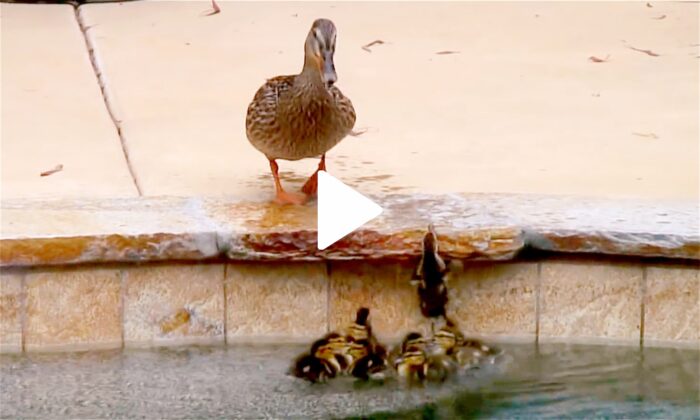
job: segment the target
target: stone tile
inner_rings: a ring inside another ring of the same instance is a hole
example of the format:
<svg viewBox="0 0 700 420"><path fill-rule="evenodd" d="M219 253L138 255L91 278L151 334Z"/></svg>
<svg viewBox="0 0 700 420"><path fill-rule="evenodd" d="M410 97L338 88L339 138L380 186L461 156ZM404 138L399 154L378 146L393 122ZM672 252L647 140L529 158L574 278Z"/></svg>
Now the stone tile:
<svg viewBox="0 0 700 420"><path fill-rule="evenodd" d="M26 274L27 310L25 332L25 350L30 351L45 351L69 349L119 348L122 344L121 292L120 288L121 278L120 270L93 267L84 268L57 268Z"/></svg>
<svg viewBox="0 0 700 420"><path fill-rule="evenodd" d="M1 158L2 198L55 197L79 197L136 196L137 192L130 175L116 129L106 109L100 89L92 67L85 42L71 5L4 4L0 5L2 16L2 148ZM61 163L63 170L50 176L40 177L41 172L54 168Z"/></svg>
<svg viewBox="0 0 700 420"><path fill-rule="evenodd" d="M402 337L410 330L429 331L429 322L421 316L416 289L410 284L411 268L395 264L358 262L332 262L331 277L330 310L329 318L331 330L343 329L354 320L357 309L363 306L370 308L373 329L380 338L393 341Z"/></svg>
<svg viewBox="0 0 700 420"><path fill-rule="evenodd" d="M267 77L298 72L302 66L303 43L312 21L320 15L334 20L338 29L336 60L339 88L352 100L358 115L357 128L370 128L361 137L347 137L327 155L329 172L366 193L406 192L442 193L462 191L698 198L698 76L692 48L678 46L698 43L698 4L666 2L652 11L670 16L661 22L649 18L651 11L634 2L409 2L285 2L272 5L266 2L222 3L222 14L202 19L210 5L198 2L149 2L99 3L81 7L103 68L119 110L131 158L147 195L231 195L247 199L270 198L273 186L266 159L247 143L244 124L247 105ZM291 189L312 173L318 160L279 163ZM656 58L628 49L618 41L622 35L635 47L657 50L664 58ZM614 63L591 63L587 57L611 53ZM367 52L360 47L379 37L386 42ZM444 28L426 37L420 26ZM447 49L458 54L438 55Z"/></svg>
<svg viewBox="0 0 700 420"><path fill-rule="evenodd" d="M641 265L602 262L598 261L566 262L543 262L541 270L541 291L540 336L544 338L562 337L575 339L600 338L636 342L640 339L641 317L641 291L642 269Z"/></svg>
<svg viewBox="0 0 700 420"><path fill-rule="evenodd" d="M160 265L132 267L125 271L124 318L124 340L126 346L142 346L154 344L201 343L224 342L224 264L201 265Z"/></svg>
<svg viewBox="0 0 700 420"><path fill-rule="evenodd" d="M22 351L22 310L23 274L9 273L0 271L0 353L14 353Z"/></svg>
<svg viewBox="0 0 700 420"><path fill-rule="evenodd" d="M647 267L645 306L644 333L645 340L700 341L700 268L696 266L669 266Z"/></svg>
<svg viewBox="0 0 700 420"><path fill-rule="evenodd" d="M242 263L227 265L226 286L226 328L228 342L266 340L292 341L312 339L327 332L328 282L325 263L286 263L282 264L264 263Z"/></svg>
<svg viewBox="0 0 700 420"><path fill-rule="evenodd" d="M453 272L449 278L448 285L450 292L450 300L448 309L465 333L470 333L494 335L527 336L535 338L536 330L536 292L538 271L536 263L505 263L501 264L465 264L463 270Z"/></svg>

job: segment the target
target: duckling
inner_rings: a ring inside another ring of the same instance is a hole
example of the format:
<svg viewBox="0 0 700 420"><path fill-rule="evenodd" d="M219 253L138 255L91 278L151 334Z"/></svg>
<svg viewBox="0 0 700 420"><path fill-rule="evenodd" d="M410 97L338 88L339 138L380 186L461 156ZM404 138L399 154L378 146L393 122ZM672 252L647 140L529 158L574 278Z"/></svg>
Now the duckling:
<svg viewBox="0 0 700 420"><path fill-rule="evenodd" d="M336 354L336 349L337 343L330 342L336 337L332 337L325 337L315 341L312 345L309 353L302 354L296 359L292 368L292 374L299 378L305 379L313 383L322 382L326 382L328 379L336 377L344 369Z"/></svg>
<svg viewBox="0 0 700 420"><path fill-rule="evenodd" d="M409 347L413 347L417 348L421 350L425 350L426 345L427 341L420 332L408 332L400 344L393 348L388 358L389 363L393 366L395 362L402 354L406 352Z"/></svg>
<svg viewBox="0 0 700 420"><path fill-rule="evenodd" d="M430 224L422 242L422 256L412 278L412 283L417 286L421 312L425 317L430 318L444 317L446 313L446 306L448 302L448 292L445 281L446 276L449 270L443 259L438 254L439 249L437 235L432 224Z"/></svg>
<svg viewBox="0 0 700 420"><path fill-rule="evenodd" d="M428 365L426 355L424 350L418 346L410 345L406 349L394 362L394 367L398 375L401 380L410 384L420 383L422 384L428 376Z"/></svg>
<svg viewBox="0 0 700 420"><path fill-rule="evenodd" d="M317 19L313 23L305 41L305 52L303 70L298 74L271 78L258 90L248 108L246 120L246 132L249 142L267 157L275 183L276 197L275 201L282 204L302 204L317 193L318 172L326 169L325 164L326 153L351 132L357 118L351 101L333 84L338 80L334 64L337 31L333 22L327 19ZM285 192L280 181L276 159L297 160L321 156L321 160L316 171L302 187L302 194Z"/></svg>
<svg viewBox="0 0 700 420"><path fill-rule="evenodd" d="M387 352L386 348L381 344L373 333L369 318L370 314L369 308L362 307L357 310L355 321L347 329L347 342L350 343L366 340L369 345L369 353L376 355L382 358L386 358Z"/></svg>
<svg viewBox="0 0 700 420"><path fill-rule="evenodd" d="M364 339L350 343L350 347L349 351L353 361L350 366L349 371L352 376L364 380L369 380L370 378L379 379L383 378L383 373L387 365L386 358L382 355L371 352L371 345L368 340Z"/></svg>
<svg viewBox="0 0 700 420"><path fill-rule="evenodd" d="M466 339L455 323L450 318L446 318L446 325L434 334L434 341L436 344L437 353L451 357L461 368L469 368L479 364L484 358L496 355L497 350L476 339Z"/></svg>

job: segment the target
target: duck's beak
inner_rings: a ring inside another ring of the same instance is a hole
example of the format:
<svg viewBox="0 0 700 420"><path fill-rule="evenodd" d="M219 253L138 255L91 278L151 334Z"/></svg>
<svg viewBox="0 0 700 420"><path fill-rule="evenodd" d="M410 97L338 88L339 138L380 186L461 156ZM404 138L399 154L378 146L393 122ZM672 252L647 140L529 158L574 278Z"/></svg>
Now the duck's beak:
<svg viewBox="0 0 700 420"><path fill-rule="evenodd" d="M323 53L322 70L322 74L323 80L327 87L331 87L337 80L337 75L335 69L333 58L333 52L328 51Z"/></svg>

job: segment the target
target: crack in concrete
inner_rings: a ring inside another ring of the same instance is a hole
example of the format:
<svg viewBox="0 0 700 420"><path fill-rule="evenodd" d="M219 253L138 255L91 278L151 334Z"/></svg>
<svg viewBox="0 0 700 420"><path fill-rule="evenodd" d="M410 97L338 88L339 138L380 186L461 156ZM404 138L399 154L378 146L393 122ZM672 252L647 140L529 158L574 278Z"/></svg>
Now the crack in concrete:
<svg viewBox="0 0 700 420"><path fill-rule="evenodd" d="M83 36L91 64L97 80L106 109L116 129L119 138L122 151L131 177L139 196L143 196L142 188L136 175L135 169L131 161L125 136L121 125L121 121L116 117L113 105L110 100L105 79L99 65L95 52L95 47L87 31L91 28L85 24L80 5L74 5L74 11L79 28Z"/></svg>

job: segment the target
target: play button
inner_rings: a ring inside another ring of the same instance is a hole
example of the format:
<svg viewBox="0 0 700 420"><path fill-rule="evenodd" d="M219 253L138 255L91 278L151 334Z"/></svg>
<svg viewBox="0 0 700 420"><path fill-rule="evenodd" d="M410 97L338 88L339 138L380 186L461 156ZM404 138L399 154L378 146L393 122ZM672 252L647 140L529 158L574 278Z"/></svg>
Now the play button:
<svg viewBox="0 0 700 420"><path fill-rule="evenodd" d="M318 171L318 224L317 228L318 234L318 247L321 251L369 221L381 214L383 209L377 204L324 171Z"/></svg>

